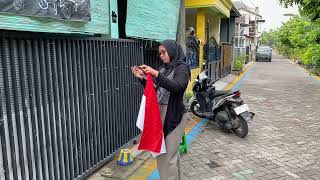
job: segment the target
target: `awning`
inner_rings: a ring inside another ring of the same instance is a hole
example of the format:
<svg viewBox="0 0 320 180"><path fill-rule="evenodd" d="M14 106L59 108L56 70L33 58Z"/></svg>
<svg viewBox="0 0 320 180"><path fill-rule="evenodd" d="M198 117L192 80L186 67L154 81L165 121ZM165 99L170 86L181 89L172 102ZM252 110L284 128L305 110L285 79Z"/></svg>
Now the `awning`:
<svg viewBox="0 0 320 180"><path fill-rule="evenodd" d="M230 1L232 0L186 0L185 5L186 8L207 8L213 11L214 12L220 13L229 18L230 16L230 11L233 5L234 4Z"/></svg>

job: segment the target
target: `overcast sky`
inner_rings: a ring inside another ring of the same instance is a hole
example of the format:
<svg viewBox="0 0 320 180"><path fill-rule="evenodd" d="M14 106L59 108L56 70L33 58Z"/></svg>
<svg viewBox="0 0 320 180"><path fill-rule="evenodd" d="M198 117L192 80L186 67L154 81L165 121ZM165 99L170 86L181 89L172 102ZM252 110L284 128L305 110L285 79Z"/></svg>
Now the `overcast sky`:
<svg viewBox="0 0 320 180"><path fill-rule="evenodd" d="M295 5L295 7L291 7L285 8L279 4L279 0L242 0L244 3L252 7L254 7L254 5L259 7L260 14L262 15L263 19L267 20L266 21L265 23L262 23L262 30L276 29L276 28L281 26L282 22L285 22L291 18L283 16L283 14L288 13L298 14L298 9Z"/></svg>

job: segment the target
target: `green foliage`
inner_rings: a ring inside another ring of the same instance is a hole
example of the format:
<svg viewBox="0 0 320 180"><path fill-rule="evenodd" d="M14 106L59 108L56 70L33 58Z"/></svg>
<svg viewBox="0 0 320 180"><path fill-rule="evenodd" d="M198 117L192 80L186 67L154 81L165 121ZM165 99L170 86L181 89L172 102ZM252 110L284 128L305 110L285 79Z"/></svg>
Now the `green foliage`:
<svg viewBox="0 0 320 180"><path fill-rule="evenodd" d="M275 32L273 39L274 44L277 50L282 54L288 57L294 59L298 59L302 61L300 62L314 73L319 74L320 72L320 20L315 21L313 22L307 19L300 17L292 17L289 21L285 23L277 30Z"/></svg>
<svg viewBox="0 0 320 180"><path fill-rule="evenodd" d="M278 31L271 30L267 32L266 31L262 33L261 38L261 44L264 45L273 46L275 44L276 36L276 32Z"/></svg>
<svg viewBox="0 0 320 180"><path fill-rule="evenodd" d="M278 0L281 2L279 3L283 5L286 7L295 5L299 5L298 6L302 15L309 18L311 21L315 21L320 18L320 1L318 0Z"/></svg>
<svg viewBox="0 0 320 180"><path fill-rule="evenodd" d="M293 18L292 18L279 29L278 36L280 42L285 46L297 48L301 48L306 46L310 43L310 38L308 32L309 29L313 29L311 23L301 18L295 17Z"/></svg>
<svg viewBox="0 0 320 180"><path fill-rule="evenodd" d="M241 71L244 65L240 60L237 60L235 61L234 70Z"/></svg>
<svg viewBox="0 0 320 180"><path fill-rule="evenodd" d="M312 73L314 73L318 75L320 74L320 44L313 44L308 47L306 51L303 55L302 58L302 62L307 68L311 69Z"/></svg>
<svg viewBox="0 0 320 180"><path fill-rule="evenodd" d="M246 56L237 56L235 60L234 66L234 70L241 71L242 70L246 60Z"/></svg>

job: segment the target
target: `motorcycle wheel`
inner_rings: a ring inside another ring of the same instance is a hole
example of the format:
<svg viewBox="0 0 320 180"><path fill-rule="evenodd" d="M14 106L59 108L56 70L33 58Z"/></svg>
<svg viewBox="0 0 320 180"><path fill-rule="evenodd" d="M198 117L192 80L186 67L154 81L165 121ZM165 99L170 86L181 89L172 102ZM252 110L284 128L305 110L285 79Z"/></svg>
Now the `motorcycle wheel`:
<svg viewBox="0 0 320 180"><path fill-rule="evenodd" d="M232 129L232 130L238 137L243 138L247 136L248 132L248 126L247 121L240 116L238 116L239 122L239 127L237 128Z"/></svg>
<svg viewBox="0 0 320 180"><path fill-rule="evenodd" d="M198 102L197 101L193 101L190 106L190 109L193 114L198 117L202 118L206 118L203 114L199 112L200 107Z"/></svg>

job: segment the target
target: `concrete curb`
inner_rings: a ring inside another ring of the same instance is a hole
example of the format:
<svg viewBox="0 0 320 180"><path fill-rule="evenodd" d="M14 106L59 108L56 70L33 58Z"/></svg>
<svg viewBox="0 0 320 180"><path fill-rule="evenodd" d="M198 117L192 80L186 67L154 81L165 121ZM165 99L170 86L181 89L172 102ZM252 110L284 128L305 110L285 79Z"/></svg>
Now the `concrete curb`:
<svg viewBox="0 0 320 180"><path fill-rule="evenodd" d="M310 70L309 70L302 65L299 60L291 59L289 59L292 64L295 64L306 71L309 75L317 80L320 80L320 76L315 75L311 74Z"/></svg>

